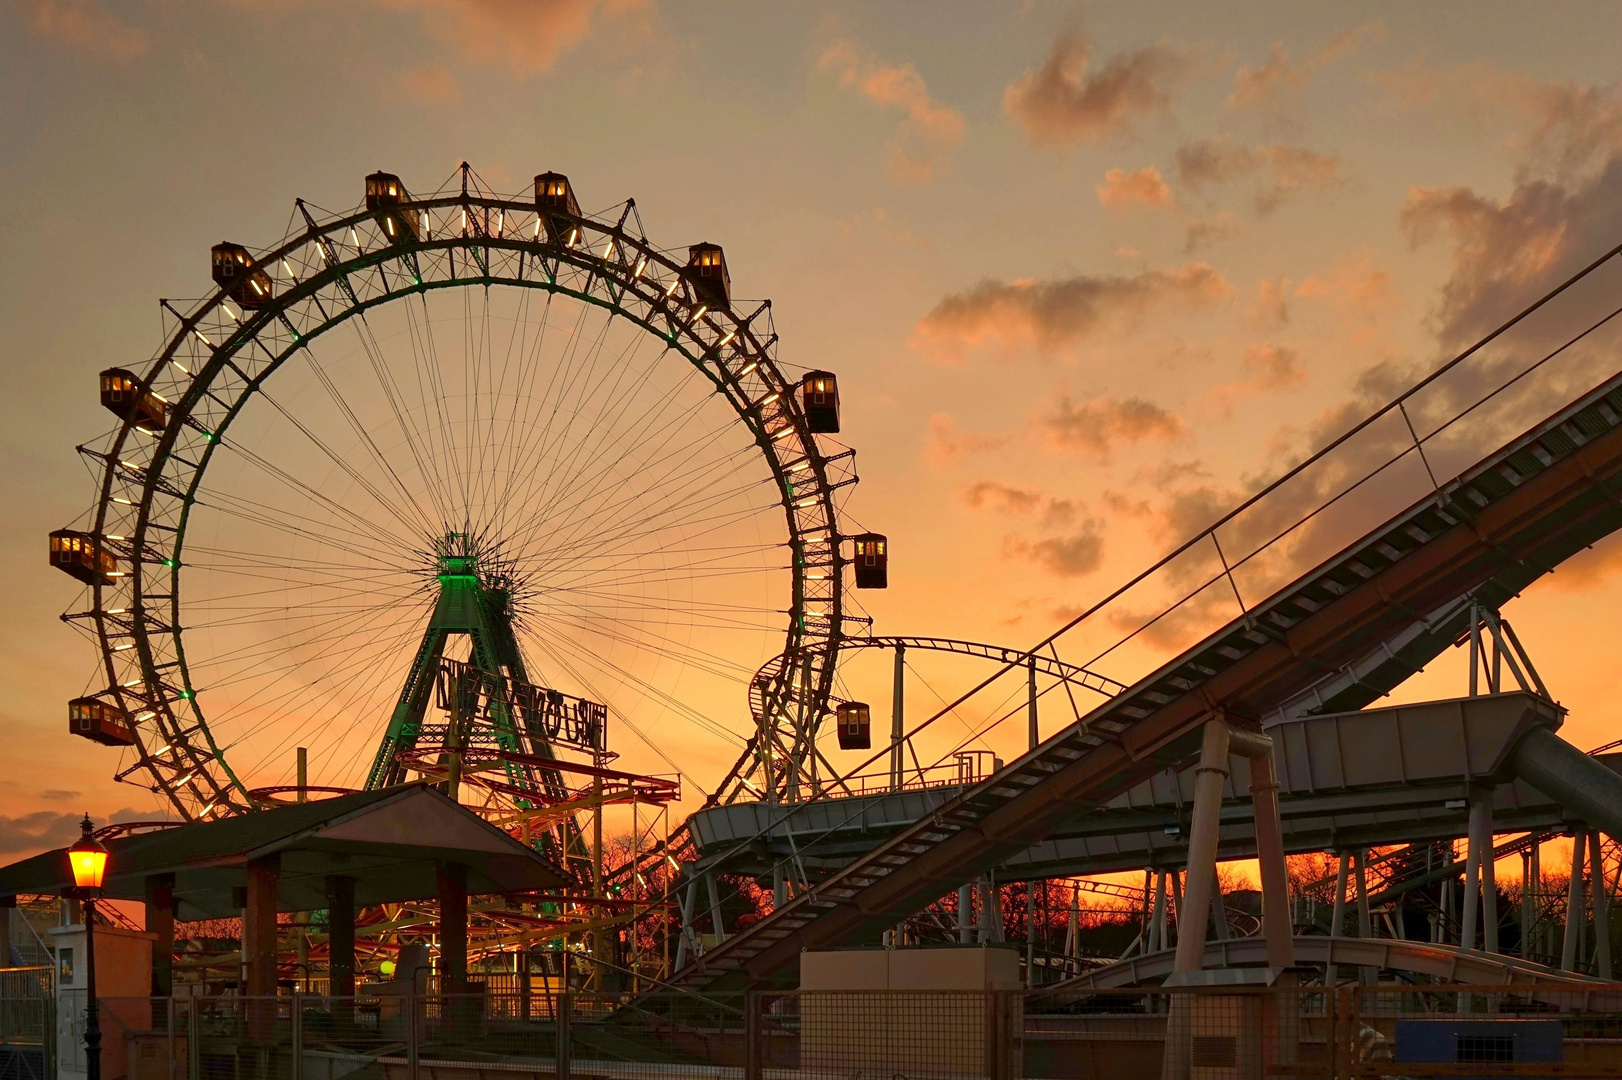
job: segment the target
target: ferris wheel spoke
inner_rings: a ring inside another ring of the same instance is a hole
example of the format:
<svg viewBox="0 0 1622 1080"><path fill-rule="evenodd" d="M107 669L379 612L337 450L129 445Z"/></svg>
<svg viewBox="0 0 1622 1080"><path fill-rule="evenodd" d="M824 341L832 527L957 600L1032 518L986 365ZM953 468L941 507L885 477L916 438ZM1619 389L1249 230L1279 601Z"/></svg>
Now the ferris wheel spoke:
<svg viewBox="0 0 1622 1080"><path fill-rule="evenodd" d="M557 457L556 466L545 470L529 467L529 458L525 458L519 471L528 478L518 501L532 506L534 500L546 498L541 493L551 490L567 490L567 478L590 436L589 424L585 436L575 438L575 425L585 410L586 395L599 385L591 380L599 364L613 318L605 317L587 352L583 363L575 370L574 358L578 356L584 335L577 335L572 342L569 377L560 397L560 407L548 418L546 435L536 448L548 457ZM562 429L555 436L550 433L552 423L556 421L558 411L572 394L574 401L567 410ZM641 343L637 340L630 343L621 351L619 359L634 353ZM567 456L551 452L567 446ZM540 483L540 493L536 491L536 483Z"/></svg>
<svg viewBox="0 0 1622 1080"><path fill-rule="evenodd" d="M682 494L683 489L669 471L670 467L686 464L688 477L699 482L712 482L717 478L709 475L728 463L727 457L715 462L707 461L698 453L716 440L712 438L687 443L674 447L664 446L659 457L631 464L620 463L600 469L591 488L576 495L573 503L561 512L555 502L543 507L537 519L543 521L561 519L571 523L570 537L577 537L588 531L596 532L611 524L617 512L646 504L650 495L666 502ZM624 483L608 487L608 481L616 479L628 480L632 476L643 480L640 488ZM746 459L740 456L731 458L731 466L735 469ZM613 495L614 502L601 502Z"/></svg>
<svg viewBox="0 0 1622 1080"><path fill-rule="evenodd" d="M658 536L655 551L667 553L758 515L759 508L748 505L736 505L737 496L747 494L754 481L738 489L692 493L685 503L663 509L662 513L645 512L636 517L623 516L611 526L568 538L567 543L561 540L535 556L554 573L565 572L583 562L612 565L620 561L626 551L637 552L644 542Z"/></svg>
<svg viewBox="0 0 1622 1080"><path fill-rule="evenodd" d="M584 537L571 548L542 554L538 557L559 571L567 570L581 561L593 559L602 562L616 556L623 547L660 531L651 525L658 521L666 531L685 526L691 529L685 538L694 539L718 530L732 523L754 517L759 511L749 506L707 513L717 503L724 505L731 501L731 492L721 492L702 502L694 499L690 505L681 508L684 514L680 517L649 515L625 522L618 534L609 534L600 538Z"/></svg>
<svg viewBox="0 0 1622 1080"><path fill-rule="evenodd" d="M422 513L418 501L357 416L352 406L342 395L329 374L311 349L306 345L302 351L313 373L358 440L367 450L371 458L387 476L390 483L404 501L399 507L368 486L367 490L392 516L410 529L432 529L432 524ZM350 470L348 463L330 453L323 443L318 443L341 467ZM408 521L401 507L408 508L414 512L415 522Z"/></svg>
<svg viewBox="0 0 1622 1080"><path fill-rule="evenodd" d="M442 520L446 517L447 502L437 471L431 469L419 443L422 434L409 418L409 410L403 406L403 394L395 382L383 357L381 345L377 341L364 312L348 321L353 328L360 346L379 385L390 412L415 465L418 475L423 481L425 493L435 507L435 516ZM406 310L409 314L411 304L407 303Z"/></svg>

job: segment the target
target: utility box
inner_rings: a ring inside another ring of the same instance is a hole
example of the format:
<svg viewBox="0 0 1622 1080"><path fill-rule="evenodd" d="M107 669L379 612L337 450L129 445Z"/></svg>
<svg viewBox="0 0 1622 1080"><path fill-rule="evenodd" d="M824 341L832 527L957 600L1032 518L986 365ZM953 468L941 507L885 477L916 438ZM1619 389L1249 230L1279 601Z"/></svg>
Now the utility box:
<svg viewBox="0 0 1622 1080"><path fill-rule="evenodd" d="M1465 1065L1469 1064L1554 1063L1563 1061L1564 1025L1559 1019L1495 1019L1488 1017L1451 1017L1434 1019L1400 1019L1395 1022L1393 1063Z"/></svg>
<svg viewBox="0 0 1622 1080"><path fill-rule="evenodd" d="M101 1080L123 1080L128 1074L128 1057L125 1034L151 1028L151 977L154 934L98 925L95 932L97 994L101 1035ZM50 928L57 965L56 1045L59 1080L85 1080L87 1075L85 1045L88 971L85 961L85 928L81 923Z"/></svg>
<svg viewBox="0 0 1622 1080"><path fill-rule="evenodd" d="M807 952L801 954L800 1033L800 1068L833 1070L842 1075L880 1071L885 1075L1019 1076L1023 1017L1018 951L1012 948L981 947Z"/></svg>

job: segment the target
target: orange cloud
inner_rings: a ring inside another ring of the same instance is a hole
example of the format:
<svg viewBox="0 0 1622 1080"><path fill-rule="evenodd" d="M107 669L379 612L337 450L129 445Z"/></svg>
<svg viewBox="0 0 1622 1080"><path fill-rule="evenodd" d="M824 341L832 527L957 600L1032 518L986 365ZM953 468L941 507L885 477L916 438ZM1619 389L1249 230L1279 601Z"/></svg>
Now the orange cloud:
<svg viewBox="0 0 1622 1080"><path fill-rule="evenodd" d="M846 40L831 44L819 60L819 68L836 72L843 87L854 89L874 105L901 110L906 118L891 145L890 179L900 183L928 183L949 152L962 144L967 130L962 114L932 98L922 77L911 64L887 65Z"/></svg>
<svg viewBox="0 0 1622 1080"><path fill-rule="evenodd" d="M149 50L145 30L129 25L93 0L36 0L21 7L30 29L40 36L72 51L100 59L124 61L141 57Z"/></svg>
<svg viewBox="0 0 1622 1080"><path fill-rule="evenodd" d="M961 430L949 414L943 412L932 415L928 423L928 433L924 452L926 457L939 463L952 462L964 456L997 449L1007 444L1008 436L968 432Z"/></svg>
<svg viewBox="0 0 1622 1080"><path fill-rule="evenodd" d="M1041 147L1065 147L1133 136L1138 117L1169 108L1172 92L1186 80L1194 68L1193 53L1162 44L1117 57L1095 73L1089 70L1094 46L1084 37L1073 34L1057 38L1040 70L1027 70L1021 78L1004 90L1004 112L1023 129L1031 144Z"/></svg>
<svg viewBox="0 0 1622 1080"><path fill-rule="evenodd" d="M1136 204L1157 208L1175 206L1175 198L1156 167L1148 166L1129 173L1118 167L1108 170L1102 183L1098 184L1096 188L1100 204L1112 207L1123 207Z"/></svg>
<svg viewBox="0 0 1622 1080"><path fill-rule="evenodd" d="M1275 105L1285 94L1299 94L1312 75L1334 60L1354 50L1363 36L1382 37L1384 32L1382 24L1376 21L1332 38L1323 46L1307 55L1299 62L1292 62L1281 41L1272 45L1267 62L1256 67L1242 66L1235 75L1233 90L1228 100L1229 107L1242 108Z"/></svg>
<svg viewBox="0 0 1622 1080"><path fill-rule="evenodd" d="M640 6L637 0L375 0L390 8L421 12L429 34L456 46L469 61L505 65L515 77L524 78L550 70L558 58L581 43L590 33L599 10L609 12L624 11Z"/></svg>
<svg viewBox="0 0 1622 1080"><path fill-rule="evenodd" d="M1047 353L1095 334L1108 320L1130 321L1153 309L1175 304L1191 309L1203 309L1229 296L1233 290L1220 273L1204 263L1191 263L1176 269L1147 271L1131 276L1083 276L1047 281L1020 279L1010 282L986 280L966 291L947 295L919 322L914 334L914 344L941 349L949 358L965 347L993 341L1008 346L1030 344Z"/></svg>
<svg viewBox="0 0 1622 1080"><path fill-rule="evenodd" d="M455 106L460 100L460 83L445 65L437 65L429 67L411 69L398 73L395 83L403 94L425 106Z"/></svg>
<svg viewBox="0 0 1622 1080"><path fill-rule="evenodd" d="M1179 180L1196 191L1248 177L1258 177L1255 194L1257 213L1270 213L1295 194L1305 190L1326 191L1341 186L1343 161L1337 156L1283 144L1255 147L1233 146L1220 136L1186 144L1176 152L1176 164Z"/></svg>
<svg viewBox="0 0 1622 1080"><path fill-rule="evenodd" d="M1158 405L1137 397L1122 399L1099 397L1075 405L1068 396L1061 396L1054 413L1040 419L1046 446L1053 451L1076 454L1100 464L1108 462L1114 446L1152 441L1170 441L1186 436L1188 427L1179 417Z"/></svg>

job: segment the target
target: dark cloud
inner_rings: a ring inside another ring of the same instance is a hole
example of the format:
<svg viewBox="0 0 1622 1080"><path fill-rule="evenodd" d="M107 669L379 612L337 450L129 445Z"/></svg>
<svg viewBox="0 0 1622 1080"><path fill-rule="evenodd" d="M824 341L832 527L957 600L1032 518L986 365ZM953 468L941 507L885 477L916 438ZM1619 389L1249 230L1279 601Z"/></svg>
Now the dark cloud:
<svg viewBox="0 0 1622 1080"><path fill-rule="evenodd" d="M1595 174L1568 182L1538 179L1519 182L1506 198L1498 200L1463 187L1412 189L1400 219L1415 246L1446 236L1452 242L1452 268L1440 291L1439 336L1445 348L1456 348L1474 341L1559 283L1606 248L1622 240L1622 153L1617 153Z"/></svg>
<svg viewBox="0 0 1622 1080"><path fill-rule="evenodd" d="M1114 447L1121 444L1175 440L1187 434L1187 427L1179 417L1165 409L1141 398L1118 399L1102 397L1076 404L1067 395L1060 398L1054 413L1042 418L1046 444L1053 450L1077 454L1100 463L1108 461Z"/></svg>
<svg viewBox="0 0 1622 1080"><path fill-rule="evenodd" d="M1172 270L1152 270L1129 276L1079 276L1057 280L982 281L971 289L946 296L918 323L915 340L955 355L964 347L991 340L1007 345L1032 344L1047 353L1095 334L1110 319L1133 321L1152 309L1169 306L1201 310L1229 296L1233 290L1220 273L1204 263L1194 262Z"/></svg>
<svg viewBox="0 0 1622 1080"><path fill-rule="evenodd" d="M964 504L975 510L988 508L1008 514L1037 516L1042 526L1051 527L1065 525L1079 513L1079 506L1072 500L1050 496L1033 487L989 480L983 480L959 488L958 496Z"/></svg>
<svg viewBox="0 0 1622 1080"><path fill-rule="evenodd" d="M1061 577L1080 577L1091 573L1101 565L1103 556L1103 540L1096 522L1087 521L1080 530L1070 535L1036 540L1013 536L1005 538L1004 549L1006 554L1032 562L1048 572Z"/></svg>
<svg viewBox="0 0 1622 1080"><path fill-rule="evenodd" d="M1139 117L1169 108L1172 93L1192 73L1195 63L1193 52L1162 44L1115 57L1097 71L1091 70L1093 44L1081 35L1069 34L1056 40L1041 69L1030 70L1004 91L1004 110L1021 127L1032 144L1041 147L1065 147L1132 137Z"/></svg>
<svg viewBox="0 0 1622 1080"><path fill-rule="evenodd" d="M1343 160L1337 156L1281 143L1254 147L1233 145L1221 137L1212 137L1184 145L1175 154L1175 165L1180 182L1197 192L1243 179L1255 178L1254 196L1258 213L1270 213L1294 195L1304 191L1327 191L1344 185Z"/></svg>

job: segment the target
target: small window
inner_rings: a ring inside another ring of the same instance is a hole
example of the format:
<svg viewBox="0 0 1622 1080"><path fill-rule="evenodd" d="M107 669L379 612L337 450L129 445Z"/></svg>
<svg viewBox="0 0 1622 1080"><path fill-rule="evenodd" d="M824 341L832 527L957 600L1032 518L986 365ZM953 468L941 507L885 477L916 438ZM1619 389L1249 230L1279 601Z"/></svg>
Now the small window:
<svg viewBox="0 0 1622 1080"><path fill-rule="evenodd" d="M74 981L75 974L74 969L74 951L70 947L58 950L59 972L59 979L61 983L71 985Z"/></svg>

